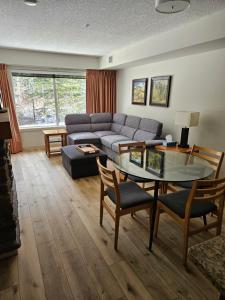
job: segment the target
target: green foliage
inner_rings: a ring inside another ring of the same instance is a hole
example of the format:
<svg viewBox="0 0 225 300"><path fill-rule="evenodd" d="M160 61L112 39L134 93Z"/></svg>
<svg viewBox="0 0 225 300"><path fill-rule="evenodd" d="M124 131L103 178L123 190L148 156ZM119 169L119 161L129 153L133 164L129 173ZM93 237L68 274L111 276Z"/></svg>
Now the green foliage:
<svg viewBox="0 0 225 300"><path fill-rule="evenodd" d="M65 115L69 113L81 113L86 111L86 80L82 78L59 78L37 77L29 77L13 76L13 83L16 106L17 113L20 125L43 124L54 124L63 123Z"/></svg>

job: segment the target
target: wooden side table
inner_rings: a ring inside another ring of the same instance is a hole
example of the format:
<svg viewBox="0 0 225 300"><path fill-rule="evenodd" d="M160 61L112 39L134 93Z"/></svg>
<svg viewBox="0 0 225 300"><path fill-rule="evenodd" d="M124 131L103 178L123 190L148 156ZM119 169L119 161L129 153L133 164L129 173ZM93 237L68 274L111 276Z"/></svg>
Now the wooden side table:
<svg viewBox="0 0 225 300"><path fill-rule="evenodd" d="M61 143L61 146L63 146L67 145L67 131L64 129L53 129L51 130L43 130L44 137L45 141L45 151L48 157L52 154L60 153L61 149L61 147L50 147L50 144L53 143ZM50 137L57 137L57 136L61 139L51 141L50 138Z"/></svg>
<svg viewBox="0 0 225 300"><path fill-rule="evenodd" d="M161 145L156 145L155 148L156 150L163 151L172 151L184 153L190 153L192 149L191 147L187 148L182 148L177 146L171 147L169 147Z"/></svg>

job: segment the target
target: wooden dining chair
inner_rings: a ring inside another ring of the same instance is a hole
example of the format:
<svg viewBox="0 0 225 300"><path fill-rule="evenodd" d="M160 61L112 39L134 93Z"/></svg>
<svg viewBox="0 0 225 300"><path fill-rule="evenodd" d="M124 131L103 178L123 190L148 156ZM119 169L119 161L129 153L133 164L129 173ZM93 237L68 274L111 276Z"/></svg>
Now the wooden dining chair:
<svg viewBox="0 0 225 300"><path fill-rule="evenodd" d="M130 181L118 183L115 171L107 168L103 166L100 162L99 158L97 158L97 162L100 176L101 183L100 198L100 224L102 227L103 217L103 208L105 208L108 212L115 222L115 232L114 249L117 250L120 218L122 216L137 211L146 209L150 210L150 215L152 215L152 209L153 197L146 192L134 182ZM105 198L106 197L111 200L111 206ZM150 222L150 228L151 226L151 220Z"/></svg>
<svg viewBox="0 0 225 300"><path fill-rule="evenodd" d="M157 235L159 225L160 213L165 212L170 216L181 226L183 233L183 264L186 265L187 260L188 242L189 236L196 234L202 231L207 230L212 228L216 228L216 233L218 236L221 232L224 205L225 189L225 178L220 179L204 180L195 181L192 186L192 190L184 190L174 193L160 195L158 201L156 217L155 236ZM212 213L216 215L217 219L207 225L202 226L195 230L190 230L190 222L192 218L197 218L208 214Z"/></svg>
<svg viewBox="0 0 225 300"><path fill-rule="evenodd" d="M144 156L144 152L146 148L146 143L143 141L138 141L140 142L136 142L124 143L118 144L119 153L120 155L124 153L130 153L133 151L142 152ZM128 180L126 179L133 181L137 183L142 184L142 188L146 191L153 190L154 188L154 186L149 187L145 187L145 184L148 183L153 182L153 181L149 179L145 179L134 175L126 174L120 171L119 176L121 182Z"/></svg>
<svg viewBox="0 0 225 300"><path fill-rule="evenodd" d="M213 176L212 174L211 179L215 179L219 178L219 174L223 160L224 156L224 152L215 150L210 148L200 147L202 146L193 145L189 158L190 159L193 157L198 157L203 159L209 162L214 171ZM168 186L168 190L175 192L180 190L180 188L191 189L192 187L192 182L188 181L186 182L178 182L174 185L170 184Z"/></svg>

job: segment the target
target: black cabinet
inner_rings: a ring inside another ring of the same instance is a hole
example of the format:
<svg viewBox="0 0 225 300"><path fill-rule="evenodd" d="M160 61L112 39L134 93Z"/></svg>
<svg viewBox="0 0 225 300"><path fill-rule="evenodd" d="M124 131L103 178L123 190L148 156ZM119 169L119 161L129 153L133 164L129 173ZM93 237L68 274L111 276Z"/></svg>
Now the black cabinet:
<svg viewBox="0 0 225 300"><path fill-rule="evenodd" d="M18 205L16 187L15 179L14 179L11 162L9 150L7 141L0 140L0 258L6 256L11 255L15 253L17 248L19 248L21 244L20 239L20 235L18 215Z"/></svg>

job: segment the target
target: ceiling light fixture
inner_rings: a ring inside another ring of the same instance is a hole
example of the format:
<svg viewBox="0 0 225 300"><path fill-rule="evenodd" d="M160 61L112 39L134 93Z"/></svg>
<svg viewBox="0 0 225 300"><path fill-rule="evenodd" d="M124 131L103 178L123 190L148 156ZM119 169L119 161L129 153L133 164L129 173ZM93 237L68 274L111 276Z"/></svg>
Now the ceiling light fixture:
<svg viewBox="0 0 225 300"><path fill-rule="evenodd" d="M29 6L36 6L38 2L37 0L24 0L24 3Z"/></svg>
<svg viewBox="0 0 225 300"><path fill-rule="evenodd" d="M168 14L177 13L183 11L189 7L190 7L190 0L155 0L155 8L157 12L162 13Z"/></svg>

